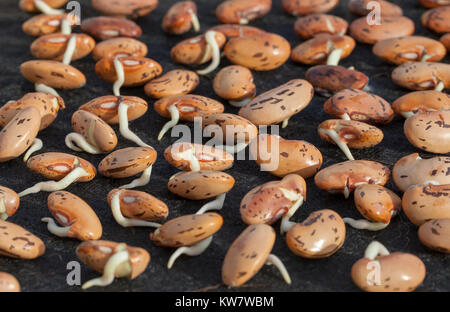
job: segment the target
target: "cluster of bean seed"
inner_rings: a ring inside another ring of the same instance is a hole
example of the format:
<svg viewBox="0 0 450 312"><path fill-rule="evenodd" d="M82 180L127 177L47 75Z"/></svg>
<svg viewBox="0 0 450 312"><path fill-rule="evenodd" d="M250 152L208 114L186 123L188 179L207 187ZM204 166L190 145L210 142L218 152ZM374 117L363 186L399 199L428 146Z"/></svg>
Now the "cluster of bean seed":
<svg viewBox="0 0 450 312"><path fill-rule="evenodd" d="M265 15L271 10L272 0L226 0L217 7L216 14L222 24L175 45L170 53L173 62L194 67L212 61L206 68L196 71L177 69L162 75L162 67L157 61L146 58L147 46L136 39L143 31L131 20L147 15L157 7L158 0L92 0L93 7L104 15L82 21L81 30L88 34L71 34L69 16L56 9L64 5L67 0L20 0L20 7L27 12L44 11L23 24L24 33L39 37L31 45L31 52L38 59L21 64L22 76L36 84L36 91L0 107L0 163L26 154L27 168L49 179L18 193L0 185L0 254L30 260L45 253L45 245L40 239L19 226L4 220L19 208L20 197L41 191L53 192L48 196L48 208L60 226L51 218L43 218L52 234L84 240L77 249L77 255L85 263L103 275L84 284L83 288L108 285L117 277L135 278L146 269L151 257L146 250L121 243L101 240L102 224L94 211L82 198L62 190L74 182L92 181L97 173L95 166L80 157L64 153L46 153L29 157L43 145L35 136L54 121L64 102L55 89L71 89L84 86L86 79L70 62L92 54L97 63L95 69L99 77L113 84L113 94L97 98L79 107L72 117L73 132L66 136L65 144L74 151L95 154L109 153L97 167L102 176L119 179L143 174L130 183L110 192L107 199L115 219L121 226L145 226L158 228L149 236L157 245L177 248L168 261L169 270L181 254L198 255L206 249L224 221L219 214L207 211L222 209L226 194L234 185L234 177L222 171L233 166L234 154L248 147L257 164L281 179L255 187L241 200L240 211L243 222L249 225L231 246L223 262L222 279L226 285L237 287L247 282L266 264L275 264L288 284L292 281L281 260L271 253L276 237L272 224L281 219L281 234L286 233L286 243L295 254L307 258L328 258L342 247L346 234L345 223L357 228L377 231L385 228L402 208L411 221L420 227L418 236L427 247L446 253L450 253L450 174L450 157L420 158L418 154L406 155L395 164L392 175L395 183L404 194L402 200L385 186L391 175L389 168L373 160L354 160L350 150L368 148L381 142L384 132L375 126L389 123L397 113L405 117L405 136L415 147L440 155L449 152L450 97L441 91L450 86L450 65L438 62L445 57L450 38L445 34L440 42L426 37L413 36L414 25L395 4L380 0L381 25L368 24L368 0L350 0L348 6L350 12L363 16L349 25L350 36L346 36L348 25L342 18L325 14L340 1L304 1L282 0L283 10L292 15L302 15L293 26L296 33L306 40L291 51L290 44L282 37L245 24ZM198 117L203 128L220 130L222 145L214 147L190 143L175 143L165 149L164 156L169 163L182 171L169 179L168 188L174 195L193 200L216 198L199 209L196 214L178 217L161 225L169 210L165 203L147 193L130 189L148 184L158 154L129 129L128 123L144 115L148 107L146 100L120 94L121 87L143 86L147 95L156 100L153 108L162 116L170 119L158 135L158 140L180 120L193 122ZM425 279L425 266L418 257L405 253L390 253L379 242L372 242L361 259L352 268L351 276L356 285L365 291L413 291ZM323 155L314 145L302 140L286 140L276 135L258 133L257 127L281 123L286 128L290 117L298 113L311 102L315 92L330 98L324 104L325 112L338 118L325 121L318 126L318 133L322 139L337 145L350 160L320 170ZM338 66L339 60L351 54L356 45L355 40L374 45L373 54L398 66L391 75L396 84L415 91L402 97L392 105L369 91L367 75L352 68ZM318 188L347 197L354 191L355 205L365 219L354 220L327 209L315 211L302 223L289 221L306 198L306 178L313 177ZM257 96L251 71L266 71L281 67L290 57L293 61L313 66L306 72L306 79L294 79ZM193 1L180 1L170 8L162 22L163 29L172 35L200 30L196 6ZM221 48L232 65L221 69L214 78L213 89L218 96L241 108L238 115L225 113L223 103L192 93L199 83L199 76L211 73L220 65ZM450 32L450 2L419 0L422 5L435 8L424 13L421 24L438 33ZM381 284L368 284L368 262L377 260L381 268ZM109 124L119 123L121 136L139 145L114 151L119 139ZM0 290L20 290L19 284L11 275L0 273ZM277 168L269 167L276 158Z"/></svg>

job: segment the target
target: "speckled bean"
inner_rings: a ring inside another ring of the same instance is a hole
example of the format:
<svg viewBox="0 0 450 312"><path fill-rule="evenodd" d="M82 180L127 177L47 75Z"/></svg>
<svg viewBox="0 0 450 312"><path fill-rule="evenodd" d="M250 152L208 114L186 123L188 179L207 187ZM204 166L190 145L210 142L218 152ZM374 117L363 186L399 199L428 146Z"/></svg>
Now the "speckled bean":
<svg viewBox="0 0 450 312"><path fill-rule="evenodd" d="M6 221L0 219L0 254L11 258L34 259L42 256L45 252L45 246L41 239L26 230L22 227L13 223Z"/></svg>
<svg viewBox="0 0 450 312"><path fill-rule="evenodd" d="M177 69L168 72L161 76L157 78L153 79L146 84L144 90L147 95L152 98L157 98L157 99L171 96L184 95L190 93L195 90L199 83L199 77L195 72L187 70Z"/></svg>

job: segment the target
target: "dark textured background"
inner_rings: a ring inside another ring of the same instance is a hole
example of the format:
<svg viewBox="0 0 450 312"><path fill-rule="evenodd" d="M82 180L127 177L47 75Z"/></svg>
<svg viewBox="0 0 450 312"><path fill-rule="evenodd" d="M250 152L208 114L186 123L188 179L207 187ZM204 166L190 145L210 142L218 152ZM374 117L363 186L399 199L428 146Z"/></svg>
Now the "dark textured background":
<svg viewBox="0 0 450 312"><path fill-rule="evenodd" d="M240 200L251 188L277 178L259 170L253 161L238 161L228 172L236 178L236 185L228 195L223 211L224 225L204 254L198 257L180 257L170 272L166 268L166 263L173 249L156 247L149 239L150 228L123 228L115 222L106 201L108 191L132 180L111 180L98 176L92 183L78 183L66 189L84 198L95 210L103 223L104 233L102 239L120 241L147 249L153 257L146 271L135 280L121 279L106 288L91 288L96 291L190 291L212 286L214 290L231 291L221 284L221 265L227 249L245 227L240 218L239 209ZM386 230L375 233L348 228L346 241L341 249L332 257L319 260L301 259L289 250L282 237L278 236L273 252L281 258L291 275L293 282L291 287L284 283L278 271L271 267L265 267L240 290L257 291L355 291L359 289L351 282L350 273L352 264L363 256L366 247L374 238L385 244L390 251L412 252L423 260L427 269L427 276L419 291L450 291L450 256L428 251L418 240L417 229L402 212ZM32 261L17 260L0 257L0 270L14 274L21 283L23 291L79 291L80 287L71 287L66 284L66 263L76 259L75 250L79 243L75 240L58 238L49 233L40 218L51 215L46 206L47 192L24 197L17 213L8 220L30 230L45 242L47 250L44 256ZM0 103L22 97L25 93L33 91L33 86L20 75L19 64L32 58L28 48L34 39L21 32L21 24L32 15L20 11L16 0L0 0ZM158 151L159 156L154 168L150 184L140 189L156 196L166 202L170 209L170 218L195 212L203 203L180 199L168 192L167 185L168 178L178 171L165 161L162 151L176 138L165 137L160 144L155 138L166 120L152 110L153 101L149 101L150 109L144 116L130 124L130 128ZM72 153L64 144L64 136L71 131L70 120L72 113L82 104L96 97L112 93L112 86L95 76L93 59L89 56L72 64L86 74L88 84L80 89L60 92L66 103L67 109L61 112L52 126L38 134L46 146L41 152L58 151ZM279 133L285 138L306 140L317 146L324 154L324 167L347 159L338 149L320 140L316 128L321 121L329 118L322 109L325 98L316 95L310 105L300 113L292 118L288 127ZM371 91L391 102L408 91L397 87L390 80L391 67L372 55L370 46L358 44L351 56L340 63L344 66L354 66L369 76ZM191 32L182 37L168 36L160 28L162 16L175 1L163 0L155 12L137 22L144 29L141 39L148 45L150 57L161 63L165 72L178 67L170 61L169 49L180 40L195 35ZM392 166L400 157L417 151L407 141L402 132L403 119L396 117L393 122L382 128L386 139L374 148L354 152L355 158L376 160ZM352 197L347 200L341 195L330 195L316 188L312 179L308 179L307 200L294 217L297 222L303 220L313 211L326 208L335 210L344 217L361 217L355 208ZM251 25L280 34L289 40L293 47L302 41L293 31L294 18L281 11L280 0L275 0L271 13ZM29 171L20 159L0 164L0 183L19 192L43 179ZM303 78L307 67L288 61L284 66L269 72L253 72L258 93L271 89L293 78ZM394 1L401 5L406 16L415 20L417 34L438 38L420 25L420 16L425 10L414 0ZM217 24L214 9L220 1L197 0L202 31ZM212 91L212 76L202 78L195 93L218 99ZM343 1L331 13L352 21L355 17L345 10L347 1ZM82 18L98 15L90 6L90 0L82 2ZM135 95L147 99L142 88L122 89L123 95ZM82 282L99 275L82 264ZM77 154L98 166L103 155ZM120 138L119 148L133 146L129 141ZM226 104L226 112L237 113L237 109ZM397 191L392 181L386 186ZM279 223L275 225L278 233Z"/></svg>

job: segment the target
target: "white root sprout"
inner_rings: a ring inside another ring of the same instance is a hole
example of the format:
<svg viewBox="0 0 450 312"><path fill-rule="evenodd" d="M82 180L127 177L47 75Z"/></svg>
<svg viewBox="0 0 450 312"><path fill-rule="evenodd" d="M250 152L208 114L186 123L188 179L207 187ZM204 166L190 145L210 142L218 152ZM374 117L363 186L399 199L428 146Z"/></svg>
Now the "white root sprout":
<svg viewBox="0 0 450 312"><path fill-rule="evenodd" d="M5 202L4 198L0 198L0 218L1 220L5 220L9 217L7 213L6 214L6 209Z"/></svg>
<svg viewBox="0 0 450 312"><path fill-rule="evenodd" d="M140 226L147 227L159 227L162 225L157 223L140 220L131 219L127 218L122 214L120 204L120 195L123 191L119 191L112 197L111 202L111 208L113 216L117 223L124 227L130 227L137 226L142 227Z"/></svg>
<svg viewBox="0 0 450 312"><path fill-rule="evenodd" d="M286 268L282 262L277 256L273 254L269 254L266 259L266 265L274 265L280 272L286 283L290 285L291 283L291 279L289 274Z"/></svg>
<svg viewBox="0 0 450 312"><path fill-rule="evenodd" d="M226 196L226 192L222 194L217 196L216 199L202 206L196 213L197 215L202 214L208 211L215 210L221 210L223 207Z"/></svg>
<svg viewBox="0 0 450 312"><path fill-rule="evenodd" d="M385 229L389 224L390 223L375 222L371 222L367 220L363 219L357 220L350 218L343 218L343 221L353 227L353 228L361 230L378 231Z"/></svg>
<svg viewBox="0 0 450 312"><path fill-rule="evenodd" d="M280 188L284 196L292 202L295 202L291 207L284 215L282 218L281 223L280 230L281 234L283 234L289 231L296 223L289 220L303 203L304 201L304 197L300 194L290 190L282 188Z"/></svg>
<svg viewBox="0 0 450 312"><path fill-rule="evenodd" d="M337 116L341 119L346 120L351 120L350 115L349 117L348 113L344 113L343 115Z"/></svg>
<svg viewBox="0 0 450 312"><path fill-rule="evenodd" d="M167 108L171 116L171 120L165 124L158 135L158 141L160 141L168 130L169 130L177 124L178 124L180 117L180 116L177 106L176 108L176 104L173 104L168 107Z"/></svg>
<svg viewBox="0 0 450 312"><path fill-rule="evenodd" d="M111 284L114 280L116 273L118 271L119 266L122 266L121 271L120 277L127 276L131 276L131 266L129 253L126 249L126 244L120 244L117 248L117 250L108 260L103 270L103 276L86 282L82 285L82 289L86 289L95 286L106 286Z"/></svg>
<svg viewBox="0 0 450 312"><path fill-rule="evenodd" d="M436 86L434 90L440 92L442 92L443 91L445 86L443 81L439 81L439 82Z"/></svg>
<svg viewBox="0 0 450 312"><path fill-rule="evenodd" d="M145 143L134 133L129 129L129 125L127 111L128 113L129 106L122 101L120 101L118 109L119 127L121 135L127 139L135 143L139 146L145 147L149 147L149 145Z"/></svg>
<svg viewBox="0 0 450 312"><path fill-rule="evenodd" d="M18 194L19 197L22 197L31 194L37 193L41 191L51 192L65 189L71 184L75 182L82 177L88 176L91 174L83 168L79 166L79 162L78 158L74 158L74 169L69 173L65 177L59 181L51 181L41 182L34 185L34 186L27 189Z"/></svg>
<svg viewBox="0 0 450 312"><path fill-rule="evenodd" d="M191 18L191 22L195 32L199 32L200 30L200 23L198 17L193 11L194 10L189 9L188 12Z"/></svg>
<svg viewBox="0 0 450 312"><path fill-rule="evenodd" d="M34 0L34 3L37 9L43 13L45 14L54 15L59 15L64 13L64 10L56 9L54 9L52 8L43 1L41 0Z"/></svg>
<svg viewBox="0 0 450 312"><path fill-rule="evenodd" d="M388 256L390 253L386 247L377 241L372 241L368 246L365 251L364 259L365 258L369 258L367 259L373 260L378 256Z"/></svg>
<svg viewBox="0 0 450 312"><path fill-rule="evenodd" d="M349 148L346 143L342 141L339 137L337 132L333 129L319 129L319 131L323 134L327 136L336 143L336 144L342 151L349 160L354 160L354 158Z"/></svg>
<svg viewBox="0 0 450 312"><path fill-rule="evenodd" d="M113 94L116 96L120 96L120 89L123 85L125 80L125 76L123 66L121 62L120 61L120 57L116 57L114 60L114 65L117 77L117 80L114 82L113 87Z"/></svg>
<svg viewBox="0 0 450 312"><path fill-rule="evenodd" d="M78 133L72 132L74 133L69 133L65 138L65 142L66 146L72 150L79 152L83 151L92 154L98 154L102 153L98 148L88 143L84 137Z"/></svg>
<svg viewBox="0 0 450 312"><path fill-rule="evenodd" d="M184 254L191 256L197 256L201 254L208 248L212 241L213 237L214 236L211 236L191 246L180 247L176 249L176 250L171 256L169 259L167 266L168 269L171 269L177 258Z"/></svg>
<svg viewBox="0 0 450 312"><path fill-rule="evenodd" d="M43 143L41 139L35 138L33 141L32 145L29 147L24 156L23 161L26 162L27 162L31 155L35 152L43 148Z"/></svg>
<svg viewBox="0 0 450 312"><path fill-rule="evenodd" d="M53 95L59 97L59 95L55 89L44 84L38 83L35 84L35 89L37 92L48 93Z"/></svg>
<svg viewBox="0 0 450 312"><path fill-rule="evenodd" d="M190 171L200 171L201 169L199 161L197 157L196 158L196 153L195 148L193 144L191 144L191 148L183 152L175 153L173 154L173 158L176 160L185 160L189 162L189 165Z"/></svg>
<svg viewBox="0 0 450 312"><path fill-rule="evenodd" d="M202 70L197 70L198 75L204 75L208 74L213 71L219 66L220 62L220 49L215 38L216 32L214 31L207 31L205 35L205 39L209 47L211 48L212 52L212 60L209 66L206 68Z"/></svg>
<svg viewBox="0 0 450 312"><path fill-rule="evenodd" d="M49 231L50 232L55 235L59 237L68 237L68 234L71 228L71 226L62 227L58 226L52 218L42 218L41 221L47 223L47 227Z"/></svg>
<svg viewBox="0 0 450 312"><path fill-rule="evenodd" d="M148 184L150 180L152 170L152 166L150 166L142 172L142 174L139 178L135 179L130 183L119 187L119 188L124 189L129 189L137 187L144 186Z"/></svg>
<svg viewBox="0 0 450 312"><path fill-rule="evenodd" d="M289 122L290 117L286 118L284 121L283 119L282 126L283 129L287 127Z"/></svg>
<svg viewBox="0 0 450 312"><path fill-rule="evenodd" d="M70 22L69 23L68 18L64 18L61 22L61 33L65 35L68 35L72 33L72 26Z"/></svg>
<svg viewBox="0 0 450 312"><path fill-rule="evenodd" d="M71 63L73 55L76 49L76 35L72 35L70 39L68 41L66 50L63 57L62 63L68 65Z"/></svg>
<svg viewBox="0 0 450 312"><path fill-rule="evenodd" d="M328 40L327 42L328 48L330 51L329 55L328 56L326 64L329 65L333 66L337 66L342 56L343 50L341 49L337 49L334 44L331 40Z"/></svg>

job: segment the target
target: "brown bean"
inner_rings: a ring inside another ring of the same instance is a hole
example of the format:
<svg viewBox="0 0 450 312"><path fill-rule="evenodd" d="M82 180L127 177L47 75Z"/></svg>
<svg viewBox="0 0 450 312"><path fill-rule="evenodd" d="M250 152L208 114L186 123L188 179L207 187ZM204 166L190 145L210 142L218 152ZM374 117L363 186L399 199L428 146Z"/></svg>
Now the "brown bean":
<svg viewBox="0 0 450 312"><path fill-rule="evenodd" d="M39 11L35 4L34 0L20 0L19 5L20 9L26 12L39 12ZM63 6L64 4L68 2L68 0L43 0L43 2L52 8L59 8Z"/></svg>
<svg viewBox="0 0 450 312"><path fill-rule="evenodd" d="M322 154L313 144L300 140L287 140L275 135L261 134L250 143L250 150L252 157L255 161L263 170L267 170L272 174L279 177L283 177L289 174L296 174L306 179L314 175L320 168L322 164ZM278 163L276 167L271 167L276 160ZM278 152L278 155L273 154Z"/></svg>
<svg viewBox="0 0 450 312"><path fill-rule="evenodd" d="M16 192L9 188L2 186L0 186L0 206L1 208L2 204L5 210L6 211L0 212L0 219L6 219L5 217L11 216L14 215L19 207L20 203L20 199Z"/></svg>
<svg viewBox="0 0 450 312"><path fill-rule="evenodd" d="M447 51L450 51L450 33L444 35L440 38L440 42L446 47Z"/></svg>
<svg viewBox="0 0 450 312"><path fill-rule="evenodd" d="M324 65L317 65L308 69L305 75L305 77L314 87L316 91L321 92L325 91L330 92L334 92L346 89L363 89L368 84L369 78L363 73L359 71L340 66Z"/></svg>
<svg viewBox="0 0 450 312"><path fill-rule="evenodd" d="M230 175L219 171L204 171L193 171L183 172L171 177L168 182L169 191L184 198L195 200L199 200L211 198L228 192L233 186L235 182L234 178Z"/></svg>
<svg viewBox="0 0 450 312"><path fill-rule="evenodd" d="M380 185L368 184L361 184L355 190L354 197L355 205L358 210L366 219L377 222L381 222L386 224L390 222L392 217L398 214L402 207L400 197L390 190Z"/></svg>
<svg viewBox="0 0 450 312"><path fill-rule="evenodd" d="M437 154L445 154L450 152L450 110L441 110L443 111L419 112L417 113L406 120L404 126L404 133L409 142L416 147L425 151Z"/></svg>
<svg viewBox="0 0 450 312"><path fill-rule="evenodd" d="M333 9L339 2L339 0L310 0L306 1L288 0L282 0L282 6L285 12L292 15L296 16L301 15L307 15L313 13L324 13L329 11Z"/></svg>
<svg viewBox="0 0 450 312"><path fill-rule="evenodd" d="M348 57L351 54L355 47L355 42L351 36L320 34L302 43L293 49L291 54L291 58L294 62L298 62L306 64L320 64L326 62L328 57L333 50L330 46L331 41L335 48L342 50L341 59Z"/></svg>
<svg viewBox="0 0 450 312"><path fill-rule="evenodd" d="M394 69L391 76L393 82L398 85L411 90L433 90L442 82L444 88L450 88L450 64L442 63L420 62L409 62L401 65Z"/></svg>
<svg viewBox="0 0 450 312"><path fill-rule="evenodd" d="M197 7L194 1L179 1L170 7L170 8L165 15L162 21L162 26L163 30L171 34L180 35L186 33L193 27L191 14L196 15L197 13Z"/></svg>
<svg viewBox="0 0 450 312"><path fill-rule="evenodd" d="M0 132L0 163L5 162L18 157L26 151L31 146L39 131L41 120L40 111L35 107L31 106L25 108L17 113Z"/></svg>
<svg viewBox="0 0 450 312"><path fill-rule="evenodd" d="M124 17L135 19L150 14L158 5L158 0L135 0L131 1L125 0L117 0L113 1L107 0L92 0L92 5L95 10L99 11L102 15Z"/></svg>
<svg viewBox="0 0 450 312"><path fill-rule="evenodd" d="M223 24L212 27L209 30L220 32L225 35L227 39L238 37L256 35L260 34L265 33L265 31L256 27L244 25L228 24Z"/></svg>
<svg viewBox="0 0 450 312"><path fill-rule="evenodd" d="M351 36L361 43L374 44L382 40L399 37L413 35L415 27L413 21L406 17L402 16L397 16L393 17L387 16L389 17L381 17L380 24L369 25L366 17L362 17L355 20L351 23L349 30Z"/></svg>
<svg viewBox="0 0 450 312"><path fill-rule="evenodd" d="M119 123L118 114L118 108L120 103L122 102L128 106L127 116L128 121L132 121L144 115L148 108L148 105L146 101L138 97L130 96L118 96L108 95L106 96L98 97L86 103L79 107L79 110L84 110L92 113L98 116L105 121L110 124L115 124Z"/></svg>
<svg viewBox="0 0 450 312"><path fill-rule="evenodd" d="M119 199L121 212L125 217L135 219L149 221L158 221L166 219L169 213L167 205L157 198L145 192L125 189L113 189L108 193L107 200L110 207L111 205L112 198L120 191Z"/></svg>
<svg viewBox="0 0 450 312"><path fill-rule="evenodd" d="M102 40L109 39L117 37L130 37L134 38L138 37L142 34L142 30L137 24L132 21L125 19L117 17L108 17L101 16L97 17L89 18L83 20L80 27L82 31L87 33L97 39Z"/></svg>
<svg viewBox="0 0 450 312"><path fill-rule="evenodd" d="M441 252L446 253L450 253L450 219L448 218L446 219L441 219L431 220L427 222L420 226L418 233L419 238L421 242L429 248Z"/></svg>
<svg viewBox="0 0 450 312"><path fill-rule="evenodd" d="M90 173L90 175L81 177L76 181L81 182L91 181L96 175L96 168L89 162L79 157L64 153L49 152L37 155L30 158L27 162L27 167L32 171L50 180L60 180L62 179L75 168L76 159L78 160L80 167Z"/></svg>
<svg viewBox="0 0 450 312"><path fill-rule="evenodd" d="M176 143L166 148L164 155L165 159L173 166L181 170L190 171L194 170L190 165L190 159L184 155L187 151L194 149L194 155L189 154L197 158L200 166L200 170L208 170L221 171L229 169L233 166L234 156L221 149L217 149L211 146L207 146L199 144L185 143Z"/></svg>
<svg viewBox="0 0 450 312"><path fill-rule="evenodd" d="M294 79L285 83L280 86L265 92L256 97L250 102L240 109L239 115L247 119L257 126L262 125L269 125L276 124L296 114L305 108L309 104L312 99L314 92L312 85L305 80L299 79Z"/></svg>
<svg viewBox="0 0 450 312"><path fill-rule="evenodd" d="M106 156L99 164L98 169L103 176L111 178L125 178L133 176L143 171L152 165L156 161L157 153L152 147L130 147L117 150Z"/></svg>
<svg viewBox="0 0 450 312"><path fill-rule="evenodd" d="M375 292L409 292L415 290L423 281L425 277L426 271L424 263L419 258L412 254L396 252L386 256L380 256L375 258L379 266L380 280L379 278L380 284L375 283L372 280L370 284L367 278L373 274L374 267L369 264L375 260L364 258L357 261L353 266L351 272L352 279L356 285L364 291Z"/></svg>
<svg viewBox="0 0 450 312"><path fill-rule="evenodd" d="M325 102L324 107L325 112L330 115L342 118L344 116L354 120L374 124L386 124L392 121L394 114L390 104L385 100L378 96L361 90L351 89L346 89L336 93L336 94Z"/></svg>
<svg viewBox="0 0 450 312"><path fill-rule="evenodd" d="M32 106L40 110L41 120L40 130L47 128L56 118L58 114L59 110L65 109L65 105L64 101L61 97L57 96L47 93L35 92L31 92L26 94L20 99L16 101L11 101L7 103L0 108L0 126L4 127L16 114L25 108Z"/></svg>
<svg viewBox="0 0 450 312"><path fill-rule="evenodd" d="M439 219L450 218L450 189L449 185L416 185L407 189L404 194L402 200L402 205L404 213L413 224L420 226L433 219Z"/></svg>
<svg viewBox="0 0 450 312"><path fill-rule="evenodd" d="M61 30L61 24L63 19L69 19L70 23L72 27L78 23L78 19L74 16L76 15L60 14L53 15L47 14L40 14L32 17L23 23L22 28L23 32L31 36L41 36L58 32Z"/></svg>
<svg viewBox="0 0 450 312"><path fill-rule="evenodd" d="M430 90L426 91L419 91L411 92L399 98L393 102L392 107L396 113L403 116L403 117L408 118L419 111L438 111L444 109L450 109L450 95L437 91Z"/></svg>
<svg viewBox="0 0 450 312"><path fill-rule="evenodd" d="M428 10L424 13L421 18L421 22L424 27L429 29L437 33L446 33L450 32L450 6L443 6L445 7L440 7Z"/></svg>
<svg viewBox="0 0 450 312"><path fill-rule="evenodd" d="M53 60L62 61L69 41L73 37L71 36L76 36L76 47L72 57L70 61L74 61L82 58L89 54L94 49L95 45L95 40L91 37L85 34L68 35L59 33L57 34L51 34L42 36L35 40L31 45L30 49L33 56L39 59L46 59Z"/></svg>
<svg viewBox="0 0 450 312"><path fill-rule="evenodd" d="M270 11L272 4L272 0L248 0L244 1L238 0L227 0L220 3L216 9L215 13L220 22L224 24L247 24L247 23L264 16Z"/></svg>
<svg viewBox="0 0 450 312"><path fill-rule="evenodd" d="M205 63L211 60L212 56L212 51L208 47L204 33L203 35L199 35L189 39L184 40L180 42L173 47L170 52L171 59L175 62L185 65L200 65ZM216 32L215 39L220 49L223 47L226 41L225 35L219 32Z"/></svg>
<svg viewBox="0 0 450 312"><path fill-rule="evenodd" d="M146 84L144 90L148 97L157 98L157 99L167 97L187 94L195 90L199 83L199 77L195 72L187 70L177 69L168 72L160 77L153 79Z"/></svg>
<svg viewBox="0 0 450 312"><path fill-rule="evenodd" d="M132 87L141 86L162 73L162 68L160 64L152 59L141 57L126 56L119 58L119 60L123 67L125 80L123 86L128 87ZM114 63L114 59L110 58L104 58L97 62L95 66L95 70L98 76L109 83L114 83L117 79L117 75Z"/></svg>
<svg viewBox="0 0 450 312"><path fill-rule="evenodd" d="M31 82L44 84L53 88L62 89L72 89L79 88L85 85L86 81L85 75L73 66L64 64L60 62L47 60L31 60L21 64L20 69L23 76Z"/></svg>
<svg viewBox="0 0 450 312"><path fill-rule="evenodd" d="M294 174L288 174L280 181L272 181L258 186L249 191L244 197L240 204L240 211L243 222L247 224L259 224L263 223L270 224L274 223L287 214L290 209L297 201L300 198L306 199L306 185L305 181L301 176ZM294 195L299 198L296 199L289 197Z"/></svg>
<svg viewBox="0 0 450 312"><path fill-rule="evenodd" d="M0 272L0 293L7 292L20 292L20 285L16 278L12 275L4 272Z"/></svg>
<svg viewBox="0 0 450 312"><path fill-rule="evenodd" d="M207 212L202 214L196 215L197 214L186 215L170 220L158 228L156 232L150 234L150 238L155 244L159 246L172 247L191 246L213 235L221 229L223 223L223 219L219 214Z"/></svg>
<svg viewBox="0 0 450 312"><path fill-rule="evenodd" d="M437 7L446 6L450 5L450 0L419 0L419 3L423 6L427 8L432 8Z"/></svg>
<svg viewBox="0 0 450 312"><path fill-rule="evenodd" d="M221 103L209 98L203 96L186 94L186 95L175 96L164 98L159 100L154 103L154 108L157 113L166 118L170 118L170 114L167 108L172 105L176 105L180 115L180 120L193 121L195 117L201 117L213 114L220 113L224 112L224 107Z"/></svg>
<svg viewBox="0 0 450 312"><path fill-rule="evenodd" d="M368 7L369 2L375 2L379 5L380 11L381 16L402 16L403 14L401 7L391 2L382 0L350 0L348 3L348 10L354 14L362 16L365 16L372 12L374 5Z"/></svg>
<svg viewBox="0 0 450 312"><path fill-rule="evenodd" d="M422 184L428 181L433 181L441 185L450 184L450 175L446 174L450 171L450 157L443 157L439 156L426 159L421 158L418 153L413 153L402 158L396 162L393 168L393 178L396 185L403 192L407 190L410 186Z"/></svg>
<svg viewBox="0 0 450 312"><path fill-rule="evenodd" d="M253 76L251 72L248 68L242 66L236 65L231 65L223 68L218 72L214 79L213 84L213 88L216 94L222 98L228 100L239 101L248 98L252 98L256 93L256 87L253 81Z"/></svg>
<svg viewBox="0 0 450 312"><path fill-rule="evenodd" d="M258 130L256 126L246 119L240 116L233 114L221 113L204 116L202 119L202 126L205 130L207 128L208 132L214 133L216 139L220 139L224 143L230 144L239 143L249 143L252 139L256 137Z"/></svg>
<svg viewBox="0 0 450 312"><path fill-rule="evenodd" d="M230 38L224 49L226 57L234 64L243 66L253 70L262 71L272 70L281 66L288 60L291 50L289 42L281 36L271 33L261 33L263 34L252 35L241 37Z"/></svg>
<svg viewBox="0 0 450 312"><path fill-rule="evenodd" d="M307 219L300 223L295 224L288 232L286 235L286 242L290 250L301 257L315 259L329 257L338 251L344 243L346 235L346 228L344 222L338 213L328 209L316 211L310 214Z"/></svg>
<svg viewBox="0 0 450 312"><path fill-rule="evenodd" d="M145 57L148 51L147 45L142 42L132 38L119 37L106 40L101 42L96 45L93 51L93 58L97 61L103 58L114 58L117 56L126 56Z"/></svg>
<svg viewBox="0 0 450 312"><path fill-rule="evenodd" d="M13 223L6 221L0 219L0 254L11 258L34 259L42 256L45 252L45 246L41 239L26 230L22 227Z"/></svg>
<svg viewBox="0 0 450 312"><path fill-rule="evenodd" d="M321 170L315 175L314 180L316 186L331 193L344 193L344 194L352 192L359 184L375 184L383 186L387 183L390 177L390 172L389 168L375 161L363 160L350 160L344 162L338 163Z"/></svg>
<svg viewBox="0 0 450 312"><path fill-rule="evenodd" d="M306 16L298 18L294 25L294 30L300 37L304 39L308 39L313 37L318 34L340 35L344 35L347 31L348 25L347 21L337 16L325 14L311 14Z"/></svg>

